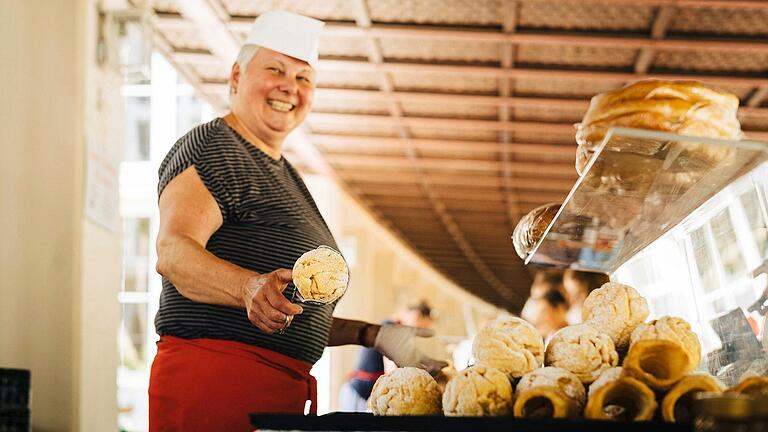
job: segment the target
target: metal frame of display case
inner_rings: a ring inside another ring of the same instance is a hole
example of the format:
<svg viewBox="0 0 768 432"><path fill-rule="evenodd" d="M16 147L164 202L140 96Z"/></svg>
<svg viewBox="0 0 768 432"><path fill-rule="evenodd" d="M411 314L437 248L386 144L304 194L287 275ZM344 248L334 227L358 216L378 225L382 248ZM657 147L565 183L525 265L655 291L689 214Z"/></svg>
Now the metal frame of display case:
<svg viewBox="0 0 768 432"><path fill-rule="evenodd" d="M317 416L267 414L251 414L251 424L261 431L282 430L313 431L439 431L452 432L485 431L546 432L692 432L691 426L671 423L651 422L622 422L558 419L518 419L510 417L454 417L432 416L375 416L369 413L332 413L327 415Z"/></svg>

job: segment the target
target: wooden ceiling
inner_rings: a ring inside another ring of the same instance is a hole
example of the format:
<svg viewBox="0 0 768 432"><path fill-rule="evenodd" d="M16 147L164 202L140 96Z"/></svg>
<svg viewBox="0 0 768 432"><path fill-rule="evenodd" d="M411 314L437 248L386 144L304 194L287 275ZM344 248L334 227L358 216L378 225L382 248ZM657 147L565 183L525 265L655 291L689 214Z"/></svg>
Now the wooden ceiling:
<svg viewBox="0 0 768 432"><path fill-rule="evenodd" d="M768 140L768 1L654 0L270 0L156 0L136 3L153 9L157 46L204 98L222 111L226 110L227 75L239 47L255 17L268 10L285 9L327 21L321 43L315 102L307 121L307 135L325 165L377 217L445 275L470 292L503 308L518 311L527 295L531 278L511 246L510 235L519 217L541 204L563 200L576 179L574 129L593 95L643 78L697 79L731 91L741 98L740 120L749 139Z"/></svg>

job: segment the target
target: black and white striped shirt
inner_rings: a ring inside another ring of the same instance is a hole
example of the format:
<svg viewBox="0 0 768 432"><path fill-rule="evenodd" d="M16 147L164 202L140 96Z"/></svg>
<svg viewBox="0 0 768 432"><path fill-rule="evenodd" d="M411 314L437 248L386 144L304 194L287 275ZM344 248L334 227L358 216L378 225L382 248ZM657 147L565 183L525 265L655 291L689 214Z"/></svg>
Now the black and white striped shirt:
<svg viewBox="0 0 768 432"><path fill-rule="evenodd" d="M323 244L338 248L312 197L297 172L285 158L275 160L248 142L227 125L223 119L219 118L193 129L175 143L160 166L158 191L159 195L168 183L187 168L194 165L198 174L218 204L223 217L223 224L209 239L206 249L218 257L255 272L266 273L281 268L291 268L301 254ZM269 349L312 364L320 358L329 336L335 303L323 306L303 304L303 313L296 316L284 334L266 334L250 323L244 309L195 302L181 295L168 279L164 278L159 308L155 321L157 334L188 338L207 338L233 340ZM289 299L295 288L291 282L283 293Z"/></svg>

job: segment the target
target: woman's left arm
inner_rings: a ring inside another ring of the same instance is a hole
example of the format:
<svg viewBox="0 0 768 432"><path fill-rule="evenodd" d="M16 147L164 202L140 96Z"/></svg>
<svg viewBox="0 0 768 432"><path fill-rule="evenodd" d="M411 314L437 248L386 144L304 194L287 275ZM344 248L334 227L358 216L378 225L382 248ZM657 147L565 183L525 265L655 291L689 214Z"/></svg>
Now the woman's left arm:
<svg viewBox="0 0 768 432"><path fill-rule="evenodd" d="M367 347L373 347L380 327L381 326L374 324L361 321L343 319L334 317L327 346L335 346L351 344L359 345Z"/></svg>

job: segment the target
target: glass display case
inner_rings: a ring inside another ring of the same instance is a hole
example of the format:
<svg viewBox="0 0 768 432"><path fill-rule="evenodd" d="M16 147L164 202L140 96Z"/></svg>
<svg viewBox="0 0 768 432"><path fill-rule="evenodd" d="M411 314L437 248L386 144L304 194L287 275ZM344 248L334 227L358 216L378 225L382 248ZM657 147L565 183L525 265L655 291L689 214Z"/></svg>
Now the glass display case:
<svg viewBox="0 0 768 432"><path fill-rule="evenodd" d="M584 167L583 172L526 263L608 273L613 280L633 286L649 301L652 317L671 315L682 317L692 324L702 343L702 368L731 385L746 373L768 374L767 341L764 337L768 305L768 143L714 140L636 129L614 128Z"/></svg>

